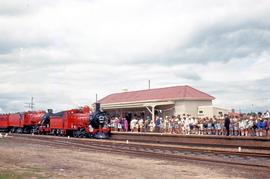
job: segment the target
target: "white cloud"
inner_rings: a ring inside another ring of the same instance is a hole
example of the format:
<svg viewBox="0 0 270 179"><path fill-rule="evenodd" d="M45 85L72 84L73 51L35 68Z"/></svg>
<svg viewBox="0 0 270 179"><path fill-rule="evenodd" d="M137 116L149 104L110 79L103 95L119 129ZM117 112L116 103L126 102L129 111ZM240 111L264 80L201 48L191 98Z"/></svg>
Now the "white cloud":
<svg viewBox="0 0 270 179"><path fill-rule="evenodd" d="M262 89L264 85L263 80L270 78L268 71L269 62L270 30L270 19L268 21L270 1L197 1L153 1L126 1L120 0L108 1L64 0L46 2L42 1L23 1L0 1L0 8L0 82L0 107L5 111L13 111L24 110L23 105L31 96L35 97L37 108L52 108L59 110L80 105L90 104L94 101L96 92L101 97L125 88L132 90L146 88L148 79L152 79L152 86L156 87L183 84L189 84L212 94L217 98L216 103L227 107L240 106L249 110L248 105L253 104L254 98L264 98L269 94ZM269 104L265 102L257 102L258 109L268 108ZM241 87L241 85L250 86L247 88ZM249 87L255 85L255 89Z"/></svg>

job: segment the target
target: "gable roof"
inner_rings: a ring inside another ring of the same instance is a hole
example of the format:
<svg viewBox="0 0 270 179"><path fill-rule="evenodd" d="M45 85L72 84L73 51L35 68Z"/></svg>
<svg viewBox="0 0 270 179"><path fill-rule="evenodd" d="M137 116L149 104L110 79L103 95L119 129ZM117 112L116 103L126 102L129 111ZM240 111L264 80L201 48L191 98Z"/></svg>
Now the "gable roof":
<svg viewBox="0 0 270 179"><path fill-rule="evenodd" d="M125 92L119 93L115 93L107 96L98 101L99 103L104 104L126 103L131 102L155 101L177 100L214 100L215 98L203 92L186 85L184 86L177 86L161 88L150 89L144 90Z"/></svg>

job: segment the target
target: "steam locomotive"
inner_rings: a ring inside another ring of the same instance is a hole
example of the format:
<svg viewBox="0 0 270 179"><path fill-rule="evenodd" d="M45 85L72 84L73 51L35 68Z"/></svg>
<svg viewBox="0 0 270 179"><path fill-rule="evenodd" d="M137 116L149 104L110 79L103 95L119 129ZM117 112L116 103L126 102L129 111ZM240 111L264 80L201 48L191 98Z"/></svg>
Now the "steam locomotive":
<svg viewBox="0 0 270 179"><path fill-rule="evenodd" d="M90 134L92 134L94 138L103 139L109 138L110 137L110 133L109 122L110 124L109 118L106 114L106 113L101 111L100 107L100 103L96 103L95 106L95 112L92 114L90 114L90 126L94 127L93 128L93 133Z"/></svg>
<svg viewBox="0 0 270 179"><path fill-rule="evenodd" d="M109 138L110 134L109 121L108 115L100 110L100 104L96 103L95 106L96 111L92 112L88 106L84 106L83 108L66 110L61 112L55 113L50 109L45 113L44 111L34 112L29 112L9 114L0 114L0 130L8 132L17 133L31 133L47 135L71 136L76 137L92 137L96 138L101 139Z"/></svg>

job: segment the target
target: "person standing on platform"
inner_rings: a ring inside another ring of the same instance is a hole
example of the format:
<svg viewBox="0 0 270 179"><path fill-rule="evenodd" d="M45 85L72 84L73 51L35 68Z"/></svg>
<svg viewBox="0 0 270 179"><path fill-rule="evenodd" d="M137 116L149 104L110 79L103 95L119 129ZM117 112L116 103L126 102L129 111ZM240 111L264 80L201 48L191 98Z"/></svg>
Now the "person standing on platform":
<svg viewBox="0 0 270 179"><path fill-rule="evenodd" d="M172 134L173 130L173 122L171 117L169 118L168 129L169 129L168 132Z"/></svg>
<svg viewBox="0 0 270 179"><path fill-rule="evenodd" d="M270 119L268 118L266 122L266 135L267 137L270 136L269 132L270 134Z"/></svg>
<svg viewBox="0 0 270 179"><path fill-rule="evenodd" d="M156 119L156 125L155 123L156 127L156 132L158 132L159 134L160 130L161 123L161 119L162 118L158 117Z"/></svg>
<svg viewBox="0 0 270 179"><path fill-rule="evenodd" d="M120 121L118 117L115 117L115 131L118 131L119 128L118 127L120 126L118 125Z"/></svg>
<svg viewBox="0 0 270 179"><path fill-rule="evenodd" d="M150 132L154 132L155 128L155 124L154 120L151 120L150 125L149 123Z"/></svg>
<svg viewBox="0 0 270 179"><path fill-rule="evenodd" d="M123 130L122 125L122 118L119 118L118 121L118 132L122 132L123 131L122 128Z"/></svg>
<svg viewBox="0 0 270 179"><path fill-rule="evenodd" d="M128 132L128 128L129 126L128 122L126 118L124 118L123 122L124 120L124 126L123 124L124 128L124 131L127 132Z"/></svg>
<svg viewBox="0 0 270 179"><path fill-rule="evenodd" d="M190 134L190 121L188 117L186 118L185 119L185 134L188 135Z"/></svg>
<svg viewBox="0 0 270 179"><path fill-rule="evenodd" d="M226 113L224 120L224 125L226 132L226 136L229 136L230 134L230 119L228 115Z"/></svg>
<svg viewBox="0 0 270 179"><path fill-rule="evenodd" d="M168 115L167 117L166 115L163 125L163 131L164 133L168 133L169 119Z"/></svg>
<svg viewBox="0 0 270 179"><path fill-rule="evenodd" d="M257 127L258 131L257 129L258 133L257 136L263 136L263 131L265 128L265 124L262 118L259 118L258 122L257 123Z"/></svg>
<svg viewBox="0 0 270 179"><path fill-rule="evenodd" d="M131 120L130 124L131 132L135 132L136 125L137 123L137 119L135 117Z"/></svg>
<svg viewBox="0 0 270 179"><path fill-rule="evenodd" d="M139 122L138 120L139 128L139 132L145 132L143 131L144 127L144 122L143 118L140 118Z"/></svg>

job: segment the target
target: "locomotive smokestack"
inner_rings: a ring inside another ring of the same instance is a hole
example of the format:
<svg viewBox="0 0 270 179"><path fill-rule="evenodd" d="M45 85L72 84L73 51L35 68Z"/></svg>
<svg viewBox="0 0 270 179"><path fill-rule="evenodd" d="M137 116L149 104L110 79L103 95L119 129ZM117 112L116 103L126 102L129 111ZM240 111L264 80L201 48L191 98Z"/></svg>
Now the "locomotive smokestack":
<svg viewBox="0 0 270 179"><path fill-rule="evenodd" d="M53 113L53 109L47 109L47 111L50 115L51 114Z"/></svg>
<svg viewBox="0 0 270 179"><path fill-rule="evenodd" d="M95 103L95 111L101 111L100 108L100 103Z"/></svg>

